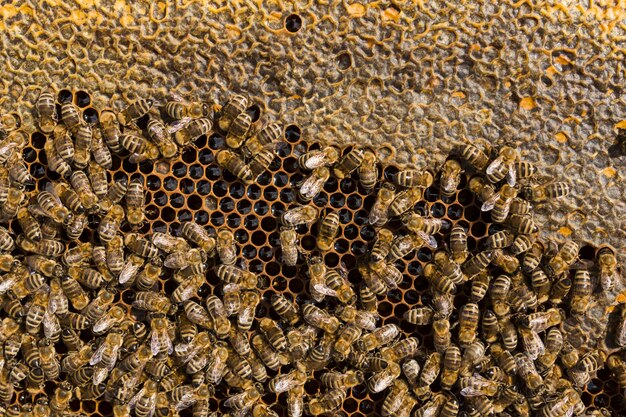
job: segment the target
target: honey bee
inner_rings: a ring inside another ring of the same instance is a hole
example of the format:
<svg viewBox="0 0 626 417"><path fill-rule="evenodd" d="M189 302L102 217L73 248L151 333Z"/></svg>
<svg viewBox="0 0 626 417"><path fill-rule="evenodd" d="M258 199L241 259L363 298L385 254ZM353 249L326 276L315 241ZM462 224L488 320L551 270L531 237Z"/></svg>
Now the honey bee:
<svg viewBox="0 0 626 417"><path fill-rule="evenodd" d="M530 248L524 255L522 266L526 272L530 272L536 269L539 265L543 256L544 250L544 246L542 242L536 239Z"/></svg>
<svg viewBox="0 0 626 417"><path fill-rule="evenodd" d="M515 187L517 176L516 163L519 158L519 154L514 148L507 146L502 146L496 159L494 160L487 166L485 171L487 180L492 183L496 183L502 180L506 177L508 183L511 187Z"/></svg>
<svg viewBox="0 0 626 417"><path fill-rule="evenodd" d="M359 180L361 185L366 193L369 194L374 188L376 184L378 178L377 157L374 151L366 148L363 155L363 159L358 169Z"/></svg>
<svg viewBox="0 0 626 417"><path fill-rule="evenodd" d="M296 232L293 228L287 227L281 227L280 236L282 259L285 265L291 266L295 266L297 262L298 256L297 236Z"/></svg>
<svg viewBox="0 0 626 417"><path fill-rule="evenodd" d="M547 332L545 343L545 353L538 358L536 362L537 366L543 371L550 369L554 364L557 360L558 356L562 349L564 344L563 336L561 332L558 328L554 327Z"/></svg>
<svg viewBox="0 0 626 417"><path fill-rule="evenodd" d="M534 221L531 215L510 215L508 224L515 233L520 234L532 234L536 233L539 229L537 225Z"/></svg>
<svg viewBox="0 0 626 417"><path fill-rule="evenodd" d="M56 388L50 402L50 408L54 415L61 415L69 408L69 404L73 397L72 386L67 382L61 382Z"/></svg>
<svg viewBox="0 0 626 417"><path fill-rule="evenodd" d="M318 211L316 207L310 206L298 206L283 212L280 219L282 226L288 226L292 227L304 224L310 224L316 221L318 217Z"/></svg>
<svg viewBox="0 0 626 417"><path fill-rule="evenodd" d="M383 391L393 384L393 382L400 376L401 370L401 366L394 362L389 362L387 367L383 370L379 372L373 374L367 381L367 386L369 391L373 393L377 393Z"/></svg>
<svg viewBox="0 0 626 417"><path fill-rule="evenodd" d="M158 314L152 317L150 324L151 331L150 342L150 347L153 355L155 356L165 354L171 354L173 351L173 343L169 335L169 328L168 323L164 315ZM189 316L187 313L188 318L193 321ZM186 313L187 309L185 309Z"/></svg>
<svg viewBox="0 0 626 417"><path fill-rule="evenodd" d="M336 178L340 180L351 174L354 171L362 164L364 157L364 150L360 148L353 148L345 155L344 155L334 167L333 170L333 174Z"/></svg>
<svg viewBox="0 0 626 417"><path fill-rule="evenodd" d="M399 362L404 359L415 356L419 350L419 339L412 337L408 337L397 342L391 346L382 348L380 352L382 358L388 362Z"/></svg>
<svg viewBox="0 0 626 417"><path fill-rule="evenodd" d="M220 228L217 232L216 246L218 255L222 263L227 265L231 265L235 263L237 250L236 248L234 234L229 230L225 228Z"/></svg>
<svg viewBox="0 0 626 417"><path fill-rule="evenodd" d="M138 274L145 263L145 259L135 254L131 254L126 260L123 267L118 276L118 281L121 285L125 285L129 286L133 284Z"/></svg>
<svg viewBox="0 0 626 417"><path fill-rule="evenodd" d="M213 322L215 333L218 338L223 338L227 336L230 330L230 322L227 317L224 305L221 299L216 296L212 295L206 298L206 303L207 311Z"/></svg>
<svg viewBox="0 0 626 417"><path fill-rule="evenodd" d="M434 176L429 170L425 170L421 171L416 169L407 169L401 171L397 174L395 179L397 184L402 187L411 188L419 187L424 189L430 187L434 181Z"/></svg>
<svg viewBox="0 0 626 417"><path fill-rule="evenodd" d="M344 403L347 394L345 389L331 389L319 398L313 398L306 406L309 414L315 416L323 414L328 414L337 409Z"/></svg>
<svg viewBox="0 0 626 417"><path fill-rule="evenodd" d="M542 378L537 371L533 362L526 354L522 353L517 353L515 356L516 365L517 365L518 374L526 385L528 389L533 390L537 389L543 382Z"/></svg>
<svg viewBox="0 0 626 417"><path fill-rule="evenodd" d="M253 291L248 291L243 294L242 299L242 304L241 308L237 317L237 326L240 331L248 331L252 325L256 308L260 300L259 292Z"/></svg>
<svg viewBox="0 0 626 417"><path fill-rule="evenodd" d="M418 399L423 401L431 397L430 385L433 384L439 375L441 368L442 357L440 353L436 352L432 352L426 359L421 371L417 387L413 390Z"/></svg>
<svg viewBox="0 0 626 417"><path fill-rule="evenodd" d="M510 250L512 254L516 256L527 252L532 249L534 243L537 237L538 236L532 235L519 235L514 238Z"/></svg>
<svg viewBox="0 0 626 417"><path fill-rule="evenodd" d="M465 229L460 225L456 225L452 227L450 234L450 245L451 259L458 264L464 263L469 253L467 249L467 235Z"/></svg>
<svg viewBox="0 0 626 417"><path fill-rule="evenodd" d="M616 281L618 276L617 267L617 261L614 250L606 246L599 249L596 255L596 262L600 271L600 284L603 290L609 290L613 288L613 285Z"/></svg>
<svg viewBox="0 0 626 417"><path fill-rule="evenodd" d="M303 386L307 379L307 373L299 369L295 369L286 374L280 374L270 380L267 387L270 392L278 394L280 393L289 391L299 386ZM353 374L350 374L345 376L344 380L341 379L341 374L335 378L332 378L333 375L323 374L320 379L322 383L330 387L334 387L334 385L339 385L343 382L347 383L352 381ZM329 385L328 383L336 382L336 384Z"/></svg>
<svg viewBox="0 0 626 417"><path fill-rule="evenodd" d="M326 251L330 250L333 246L333 242L337 233L339 229L339 214L335 212L328 214L323 220L320 226L318 235L317 240L317 245L318 249L322 251Z"/></svg>
<svg viewBox="0 0 626 417"><path fill-rule="evenodd" d="M301 169L306 170L312 170L324 166L329 166L337 162L340 156L340 153L338 148L334 146L328 146L322 149L310 151L300 156L298 160L298 163Z"/></svg>
<svg viewBox="0 0 626 417"><path fill-rule="evenodd" d="M531 202L541 203L567 196L570 192L571 189L569 184L564 182L555 182L539 186L532 186L526 187L521 191L525 199Z"/></svg>
<svg viewBox="0 0 626 417"><path fill-rule="evenodd" d="M377 328L372 332L364 335L358 340L356 346L358 350L369 352L375 349L393 342L400 334L400 329L394 324L389 324L381 327Z"/></svg>
<svg viewBox="0 0 626 417"><path fill-rule="evenodd" d="M105 144L102 136L102 132L98 129L92 131L93 136L92 139L92 144L91 148L94 161L102 167L109 170L112 166L112 160L111 153L109 149Z"/></svg>
<svg viewBox="0 0 626 417"><path fill-rule="evenodd" d="M9 175L10 179L15 183L21 186L26 185L33 184L33 180L29 170L23 160L21 155L17 153L13 153L8 159L7 163L8 167Z"/></svg>
<svg viewBox="0 0 626 417"><path fill-rule="evenodd" d="M463 262L462 269L463 271L469 279L471 279L486 269L490 262L493 256L493 251L487 250L478 253L464 263Z"/></svg>
<svg viewBox="0 0 626 417"><path fill-rule="evenodd" d="M242 147L242 152L246 157L251 158L255 156L268 147L279 141L283 134L281 125L275 121L267 124L257 133L248 138Z"/></svg>
<svg viewBox="0 0 626 417"><path fill-rule="evenodd" d="M110 371L114 368L119 356L119 352L123 342L123 337L121 333L117 332L110 332L100 344L93 354L89 361L89 365L94 366L93 383L95 385L102 383L107 377Z"/></svg>
<svg viewBox="0 0 626 417"><path fill-rule="evenodd" d="M220 344L216 344L213 348L209 357L209 362L206 369L206 373L205 373L207 382L215 384L219 384L223 377L224 373L226 369L229 352L227 348Z"/></svg>
<svg viewBox="0 0 626 417"><path fill-rule="evenodd" d="M218 124L220 129L223 131L228 131L232 122L237 116L245 111L249 105L249 101L247 97L237 94L233 94L229 99L222 109Z"/></svg>
<svg viewBox="0 0 626 417"><path fill-rule="evenodd" d="M425 246L433 250L437 248L437 240L426 232L420 231L418 232L396 237L392 243L386 258L386 262L394 262L399 259L403 258L412 252Z"/></svg>
<svg viewBox="0 0 626 417"><path fill-rule="evenodd" d="M311 200L320 193L325 183L330 176L330 171L324 166L316 168L313 171L300 185L298 189L298 195L299 199L303 202L307 202Z"/></svg>
<svg viewBox="0 0 626 417"><path fill-rule="evenodd" d="M335 317L330 316L327 312L312 304L306 304L302 306L302 314L304 321L315 327L316 327L328 333L336 333L339 327L339 320Z"/></svg>
<svg viewBox="0 0 626 417"><path fill-rule="evenodd" d="M469 144L464 147L461 153L463 157L475 170L480 171L484 171L489 163L489 158L485 152L474 145Z"/></svg>
<svg viewBox="0 0 626 417"><path fill-rule="evenodd" d="M131 103L124 109L118 113L117 118L120 124L124 126L131 126L136 121L145 115L149 112L153 105L153 100L139 99Z"/></svg>
<svg viewBox="0 0 626 417"><path fill-rule="evenodd" d="M455 294L457 290L456 285L448 276L444 275L440 269L432 263L428 263L430 264L425 265L423 270L424 276L430 283L433 288L442 293L449 294Z"/></svg>
<svg viewBox="0 0 626 417"><path fill-rule="evenodd" d="M187 119L183 119L179 122L175 122L167 128L168 130L174 134L174 140L180 147L184 147L188 146L195 141L201 136L208 135L213 127L213 124L211 120L207 118L200 118L198 119L194 119L190 121Z"/></svg>
<svg viewBox="0 0 626 417"><path fill-rule="evenodd" d="M93 134L92 127L88 124L82 122L73 132L75 143L75 152L73 162L76 167L82 169L88 165L91 159L91 154L93 138Z"/></svg>
<svg viewBox="0 0 626 417"><path fill-rule="evenodd" d="M257 284L257 279L256 275L248 271L239 268L233 265L219 265L217 269L217 274L220 279L225 283L235 284L239 285L244 288L248 289L252 289L256 288Z"/></svg>
<svg viewBox="0 0 626 417"><path fill-rule="evenodd" d="M395 289L402 280L402 273L394 265L389 263L385 260L381 261L371 262L366 265L362 265L358 268L363 277L364 283L376 294L383 294L389 289Z"/></svg>
<svg viewBox="0 0 626 417"><path fill-rule="evenodd" d="M348 323L339 330L338 335L333 348L336 357L340 360L342 360L346 358L350 352L354 343L361 337L362 329L352 323Z"/></svg>
<svg viewBox="0 0 626 417"><path fill-rule="evenodd" d="M227 146L233 149L237 149L241 147L243 143L248 136L252 128L252 119L251 115L246 112L241 112L234 118L230 124L226 137L226 142Z"/></svg>
<svg viewBox="0 0 626 417"><path fill-rule="evenodd" d="M198 101L185 101L182 97L175 95L172 101L167 102L164 107L165 112L171 119L180 120L185 118L196 119L209 116L210 110L206 103Z"/></svg>
<svg viewBox="0 0 626 417"><path fill-rule="evenodd" d="M506 253L500 249L496 249L492 251L492 256L491 263L501 269L505 272L511 274L518 270L519 266L519 260L515 257Z"/></svg>
<svg viewBox="0 0 626 417"><path fill-rule="evenodd" d="M99 120L103 138L108 148L114 153L119 153L122 149L120 142L121 133L117 118L114 112L110 110L101 111Z"/></svg>
<svg viewBox="0 0 626 417"><path fill-rule="evenodd" d="M504 222L508 216L511 204L517 193L516 189L506 184L504 184L499 192L494 193L490 198L485 201L481 207L481 211L491 211L492 220L498 223Z"/></svg>
<svg viewBox="0 0 626 417"><path fill-rule="evenodd" d="M399 409L402 404L404 398L408 393L408 386L406 382L400 379L398 379L393 382L391 389L385 398L382 405L381 412L382 416L388 416L393 415Z"/></svg>
<svg viewBox="0 0 626 417"><path fill-rule="evenodd" d="M74 131L81 125L82 121L79 111L76 105L70 102L62 103L61 114L62 120L64 124L70 131Z"/></svg>
<svg viewBox="0 0 626 417"><path fill-rule="evenodd" d="M221 150L216 155L215 159L218 164L229 171L246 184L252 184L255 177L249 166L236 154L234 152L227 150Z"/></svg>
<svg viewBox="0 0 626 417"><path fill-rule="evenodd" d="M255 334L251 340L251 344L255 351L257 352L258 356L267 367L272 370L277 370L281 366L277 353L271 346L264 337L259 334Z"/></svg>
<svg viewBox="0 0 626 417"><path fill-rule="evenodd" d="M572 281L569 277L565 276L553 283L550 293L549 299L551 303L555 305L559 304L566 298L572 287ZM584 302L585 298L583 298L578 300ZM579 277L582 278L582 275Z"/></svg>
<svg viewBox="0 0 626 417"><path fill-rule="evenodd" d="M445 350L443 362L443 368L441 374L441 385L443 389L450 390L457 381L462 359L460 348L454 345L451 345Z"/></svg>
<svg viewBox="0 0 626 417"><path fill-rule="evenodd" d="M528 357L534 360L545 353L545 347L542 341L537 332L530 328L521 327L517 329L522 341L523 347L524 345L524 350Z"/></svg>
<svg viewBox="0 0 626 417"><path fill-rule="evenodd" d="M135 178L129 184L125 198L127 209L126 217L129 224L136 227L140 226L143 222L145 218L144 211L144 197L143 180L140 178Z"/></svg>
<svg viewBox="0 0 626 417"><path fill-rule="evenodd" d="M68 128L63 125L59 125L54 128L52 144L57 156L61 158L68 163L73 163L75 156L75 149L74 144L68 130Z"/></svg>
<svg viewBox="0 0 626 417"><path fill-rule="evenodd" d="M461 389L460 394L466 397L486 396L491 397L496 395L500 389L500 383L486 378L479 374L474 374L473 376L461 378L459 385Z"/></svg>
<svg viewBox="0 0 626 417"><path fill-rule="evenodd" d="M72 187L78 196L83 206L86 210L90 210L96 206L98 202L98 196L94 192L91 186L90 181L86 174L81 171L74 171L70 177L70 182Z"/></svg>
<svg viewBox="0 0 626 417"><path fill-rule="evenodd" d="M413 409L417 404L417 400L411 395L405 395L402 400L400 405L395 414L398 417L409 417Z"/></svg>
<svg viewBox="0 0 626 417"><path fill-rule="evenodd" d="M458 161L453 159L448 159L444 164L441 169L440 187L440 191L443 196L449 197L454 195L459 184L461 179L462 169L461 165Z"/></svg>
<svg viewBox="0 0 626 417"><path fill-rule="evenodd" d="M99 165L95 162L91 161L88 166L89 180L90 180L93 192L98 196L98 199L102 199L107 195L108 191L108 183L106 170Z"/></svg>
<svg viewBox="0 0 626 417"><path fill-rule="evenodd" d="M609 356L606 362L607 366L613 373L615 377L617 382L622 389L626 387L626 363L623 359L619 357L619 355L614 354Z"/></svg>
<svg viewBox="0 0 626 417"><path fill-rule="evenodd" d="M47 134L52 132L58 121L55 104L55 98L53 93L49 90L42 89L36 103L36 107L38 118L38 124L41 131Z"/></svg>
<svg viewBox="0 0 626 417"><path fill-rule="evenodd" d="M560 249L550 260L547 266L547 271L550 276L558 276L565 272L574 262L578 256L579 246L575 241L566 241Z"/></svg>
<svg viewBox="0 0 626 417"><path fill-rule="evenodd" d="M462 308L459 315L459 342L461 347L464 348L472 344L476 337L476 332L478 327L479 315L480 314L478 305L474 303L467 303Z"/></svg>
<svg viewBox="0 0 626 417"><path fill-rule="evenodd" d="M592 284L590 275L588 271L580 269L575 272L574 277L572 282L570 307L572 313L580 314L584 314L588 307L591 300L592 289Z"/></svg>
<svg viewBox="0 0 626 417"><path fill-rule="evenodd" d="M197 245L208 254L211 254L214 250L216 245L216 241L209 233L206 229L196 223L192 222L183 222L181 229L182 236L186 239L196 244Z"/></svg>
<svg viewBox="0 0 626 417"><path fill-rule="evenodd" d="M387 182L383 182L378 192L377 197L370 211L368 219L370 224L378 227L382 226L387 222L391 204L395 199L395 186L391 183Z"/></svg>
<svg viewBox="0 0 626 417"><path fill-rule="evenodd" d="M287 398L286 402L287 408L287 412L289 417L301 417L303 413L304 408L304 404L303 400L304 396L304 386L296 386L287 392Z"/></svg>
<svg viewBox="0 0 626 417"><path fill-rule="evenodd" d="M70 164L59 156L53 146L52 142L45 142L44 149L45 153L48 164L48 168L63 177L69 176L72 171ZM6 180L9 181L8 174L7 175Z"/></svg>
<svg viewBox="0 0 626 417"><path fill-rule="evenodd" d="M122 321L126 316L126 311L120 305L115 305L106 311L107 312L93 323L92 332L97 335L103 334L105 333L114 326L122 322Z"/></svg>
<svg viewBox="0 0 626 417"><path fill-rule="evenodd" d="M299 316L297 307L284 296L279 294L273 294L271 297L271 302L272 306L278 315L282 318L286 320L289 324L294 325L299 321Z"/></svg>
<svg viewBox="0 0 626 417"><path fill-rule="evenodd" d="M388 215L392 217L399 216L408 211L412 209L418 201L422 198L423 192L422 188L409 188L398 193L397 193L389 205L388 210Z"/></svg>

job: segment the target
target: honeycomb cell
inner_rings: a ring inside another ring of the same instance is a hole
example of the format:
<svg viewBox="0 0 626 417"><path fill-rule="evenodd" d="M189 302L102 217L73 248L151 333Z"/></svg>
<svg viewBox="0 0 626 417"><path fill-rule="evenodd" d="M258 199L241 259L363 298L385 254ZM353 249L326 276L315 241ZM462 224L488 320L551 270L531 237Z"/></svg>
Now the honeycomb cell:
<svg viewBox="0 0 626 417"><path fill-rule="evenodd" d="M215 211L210 214L210 220L211 224L215 227L219 227L223 225L225 221L225 218L223 214L219 212Z"/></svg>
<svg viewBox="0 0 626 417"><path fill-rule="evenodd" d="M441 218L446 214L446 210L445 206L441 203L433 203L435 204L431 205L430 211L432 216L436 218Z"/></svg>
<svg viewBox="0 0 626 417"><path fill-rule="evenodd" d="M198 162L202 165L209 165L213 163L214 161L214 155L212 151L208 149L203 149L198 152Z"/></svg>
<svg viewBox="0 0 626 417"><path fill-rule="evenodd" d="M248 230L253 230L259 227L259 220L257 216L255 215L248 215L244 220L244 227Z"/></svg>
<svg viewBox="0 0 626 417"><path fill-rule="evenodd" d="M352 210L358 210L361 206L363 201L361 196L353 194L353 195L348 196L347 201L348 208Z"/></svg>
<svg viewBox="0 0 626 417"><path fill-rule="evenodd" d="M294 203L295 202L297 198L297 194L295 190L291 189L281 189L279 197L280 197L280 201L286 204Z"/></svg>
<svg viewBox="0 0 626 417"><path fill-rule="evenodd" d="M178 181L173 177L167 176L163 181L163 188L167 191L172 191L177 189L178 185Z"/></svg>
<svg viewBox="0 0 626 417"><path fill-rule="evenodd" d="M68 103L73 101L73 93L70 91L65 89L61 89L58 94L57 99L60 104Z"/></svg>
<svg viewBox="0 0 626 417"><path fill-rule="evenodd" d="M230 228L234 229L239 227L241 225L242 221L241 217L236 213L230 213L226 218L226 225Z"/></svg>
<svg viewBox="0 0 626 417"><path fill-rule="evenodd" d="M299 168L298 164L298 160L294 157L286 157L282 162L282 167L284 171L291 174L295 173L298 169Z"/></svg>
<svg viewBox="0 0 626 417"><path fill-rule="evenodd" d="M479 208L475 206L470 206L466 208L465 207L464 214L465 220L470 221L468 222L473 222L477 221L480 217L480 213L481 213Z"/></svg>
<svg viewBox="0 0 626 417"><path fill-rule="evenodd" d="M173 193L175 194L171 194L169 199L170 203L173 207L178 208L182 207L185 203L185 198L182 194L178 193Z"/></svg>
<svg viewBox="0 0 626 417"><path fill-rule="evenodd" d="M206 168L205 172L208 179L214 181L219 179L222 175L222 171L219 167L212 165L211 165Z"/></svg>
<svg viewBox="0 0 626 417"><path fill-rule="evenodd" d="M46 136L39 132L34 132L31 136L30 140L30 144L33 148L38 149L43 149L46 142Z"/></svg>
<svg viewBox="0 0 626 417"><path fill-rule="evenodd" d="M447 212L447 216L452 220L459 220L463 215L463 208L461 205L457 204L453 204L448 207Z"/></svg>
<svg viewBox="0 0 626 417"><path fill-rule="evenodd" d="M226 181L218 181L213 184L213 194L217 197L221 197L219 198L226 196L228 192L228 185Z"/></svg>
<svg viewBox="0 0 626 417"><path fill-rule="evenodd" d="M194 222L198 223L200 225L205 225L209 220L209 215L206 211L200 210L202 211L196 211L194 214Z"/></svg>
<svg viewBox="0 0 626 417"><path fill-rule="evenodd" d="M277 226L277 221L272 217L266 217L261 220L261 228L266 232L271 232L275 230Z"/></svg>
<svg viewBox="0 0 626 417"><path fill-rule="evenodd" d="M486 234L487 230L485 223L479 222L472 224L470 231L471 235L477 238L483 237Z"/></svg>
<svg viewBox="0 0 626 417"><path fill-rule="evenodd" d="M210 136L208 140L209 147L213 150L217 150L224 149L225 147L225 139L222 135L215 133Z"/></svg>
<svg viewBox="0 0 626 417"><path fill-rule="evenodd" d="M95 125L99 120L99 114L97 110L93 108L89 108L85 109L82 114L83 120L89 124L91 125Z"/></svg>

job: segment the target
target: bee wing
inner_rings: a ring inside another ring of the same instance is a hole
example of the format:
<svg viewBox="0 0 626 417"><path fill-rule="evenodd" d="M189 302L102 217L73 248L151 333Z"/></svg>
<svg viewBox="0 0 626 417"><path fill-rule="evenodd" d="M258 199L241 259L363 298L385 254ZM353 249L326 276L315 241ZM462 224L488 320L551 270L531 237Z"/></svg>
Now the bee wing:
<svg viewBox="0 0 626 417"><path fill-rule="evenodd" d="M47 338L52 338L56 334L57 334L61 331L61 327L58 318L48 309L45 314L42 322L43 326L44 334Z"/></svg>
<svg viewBox="0 0 626 417"><path fill-rule="evenodd" d="M179 401L175 406L175 410L178 411L182 410L189 407L194 404L195 397L193 392L189 392L185 394L184 394Z"/></svg>
<svg viewBox="0 0 626 417"><path fill-rule="evenodd" d="M488 165L485 172L489 175L493 174L498 169L503 165L503 158L499 155L497 158Z"/></svg>
<svg viewBox="0 0 626 417"><path fill-rule="evenodd" d="M145 391L145 388L142 387L133 397L129 400L128 405L130 408L133 408L138 400L142 397Z"/></svg>
<svg viewBox="0 0 626 417"><path fill-rule="evenodd" d="M173 121L173 122L166 127L167 132L170 134L176 133L178 131L187 126L187 125L192 119L188 117L181 118L183 119Z"/></svg>
<svg viewBox="0 0 626 417"><path fill-rule="evenodd" d="M92 356L89 362L90 365L93 366L97 364L102 360L103 354L106 348L106 343L102 342Z"/></svg>
<svg viewBox="0 0 626 417"><path fill-rule="evenodd" d="M600 282L602 289L607 290L613 287L613 284L618 278L616 271L612 271L614 272L602 272L600 275Z"/></svg>
<svg viewBox="0 0 626 417"><path fill-rule="evenodd" d="M516 166L513 162L513 164L509 164L508 169L508 171L506 175L507 183L512 187L516 186L517 173Z"/></svg>
<svg viewBox="0 0 626 417"><path fill-rule="evenodd" d="M459 393L465 397L483 396L484 394L482 391L471 387L466 387L461 390Z"/></svg>
<svg viewBox="0 0 626 417"><path fill-rule="evenodd" d="M425 245L432 249L436 249L438 246L437 242L434 236L429 235L424 232L421 231L416 234L424 241Z"/></svg>
<svg viewBox="0 0 626 417"><path fill-rule="evenodd" d="M180 102L184 102L184 98L179 94L175 92L171 92L170 96L171 94L172 101Z"/></svg>
<svg viewBox="0 0 626 417"><path fill-rule="evenodd" d="M498 192L493 194L490 198L485 201L481 207L481 211L488 211L492 210L495 206L495 204L500 197L500 193Z"/></svg>

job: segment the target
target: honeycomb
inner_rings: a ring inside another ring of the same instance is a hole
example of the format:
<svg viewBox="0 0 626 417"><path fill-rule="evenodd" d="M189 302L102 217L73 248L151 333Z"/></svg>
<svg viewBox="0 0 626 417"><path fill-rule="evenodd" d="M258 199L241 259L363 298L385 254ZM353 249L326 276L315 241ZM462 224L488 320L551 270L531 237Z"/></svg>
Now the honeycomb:
<svg viewBox="0 0 626 417"><path fill-rule="evenodd" d="M231 173L216 164L215 154L226 147L224 135L215 132L201 136L176 159L169 161L147 161L134 165L128 159L113 155L113 165L108 175L110 182L142 178L145 189L145 212L147 221L138 233L167 232L180 237L181 222L193 221L213 231L225 226L234 232L238 258L244 259L250 271L259 275L259 287L263 298L256 310L256 318L280 319L270 304L272 294L283 294L299 303L310 297L306 274L308 257L314 254L319 224L297 227L301 252L295 267L282 264L278 217L297 202L297 188L308 173L301 171L297 158L308 151L320 148L323 144L305 135L300 125L292 124L284 127L284 137L276 148L276 155L268 169L251 185L244 185ZM331 268L343 268L348 271L348 279L356 288L363 281L356 264L373 248L376 232L367 220L379 185L374 192L365 192L356 174L341 180L331 177L312 203L323 213L338 212L340 221L340 231L332 249L324 254L324 263ZM492 222L490 213L481 210L481 204L467 186L473 173L467 172L462 178L453 196L441 197L437 181L425 190L423 199L414 208L422 215L447 221L443 229L434 236L441 243L457 223L468 230L468 250L474 252L483 248L488 237L503 229L503 225ZM378 301L379 325L397 324L406 337L419 335L421 346L431 352L434 348L430 328L416 326L402 318L409 309L433 302L428 280L412 278L422 276L424 266L433 260L433 250L422 248L394 263L403 274L403 281ZM585 387L581 398L590 411L607 408L615 415L622 415L626 410L623 393L609 369L601 369ZM35 182L25 188L32 193L44 190L47 182L60 180L60 176L48 169L44 146L47 136L35 131L23 152L23 157ZM351 389L341 409L348 416L379 416L386 392L370 393L364 383ZM91 123L97 122L100 113L89 94L82 90L60 90L58 101L72 100L80 108L83 118ZM96 417L112 415L112 404L105 400L74 400L70 404L70 411ZM280 415L286 415L285 394L265 393L262 400ZM197 295L202 298L212 294L219 295L220 280L211 269L207 275L207 283L200 288ZM210 400L210 411L225 413L230 411L223 402L232 392L218 390ZM93 242L100 218L93 214L78 242ZM387 165L378 170L378 181L393 181L402 167ZM135 290L130 288L121 291L115 300L128 307L130 318L135 318L131 305ZM13 404L32 404L41 395L17 390ZM457 309L469 301L471 286L468 282L453 298ZM321 393L318 370L305 385L306 394L312 396ZM591 261L596 258L597 249L592 243L580 247L579 259ZM177 285L172 279L163 279L159 284L160 291L170 295ZM286 365L275 371L267 370L269 377L288 372L292 365ZM402 229L400 219L388 222L388 227L394 231ZM57 383L45 383L45 395L52 396ZM23 230L15 219L8 228L17 235ZM132 229L125 223L120 231L127 234ZM347 154L353 147L342 147L342 155ZM85 332L82 336L88 342L93 335ZM180 415L191 415L191 409L184 409ZM433 393L441 390L433 384ZM584 350L595 346L590 343ZM458 318L454 312L451 320Z"/></svg>
<svg viewBox="0 0 626 417"><path fill-rule="evenodd" d="M0 4L1 48L4 84L0 89L0 109L19 111L29 126L30 110L38 94L38 85L61 89L67 85L92 92L99 106L114 106L145 94L164 101L173 93L201 96L210 102L222 102L230 92L248 92L267 113L303 127L305 136L319 141L344 144L363 139L395 149L393 163L434 166L457 145L480 136L493 143L513 142L550 177L565 174L572 179L573 196L561 205L538 208L544 223L550 223L548 232L598 244L606 242L624 252L626 239L623 165L625 156L610 157L610 148L617 140L617 125L626 119L623 64L626 14L621 3L604 0L589 3L568 0L524 1L379 1L278 2L179 0L148 1L52 0L10 0Z"/></svg>

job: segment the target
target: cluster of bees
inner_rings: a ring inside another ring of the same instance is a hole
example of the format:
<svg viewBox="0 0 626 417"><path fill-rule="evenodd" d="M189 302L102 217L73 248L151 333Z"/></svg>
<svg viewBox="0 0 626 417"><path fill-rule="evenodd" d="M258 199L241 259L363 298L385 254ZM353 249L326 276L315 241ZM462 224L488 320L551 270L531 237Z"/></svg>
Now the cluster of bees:
<svg viewBox="0 0 626 417"><path fill-rule="evenodd" d="M232 230L221 228L215 233L195 222L182 222L179 235L158 232L138 233L145 221L143 178L108 182L113 154L136 162L174 158L198 138L216 130L225 136L225 148L216 152L215 161L246 184L252 184L274 159L274 145L284 137L282 125L272 121L258 127L247 97L234 95L213 115L205 103L174 100L157 109L150 100L137 100L120 111L103 110L96 123L87 123L71 100L58 104L54 94L44 91L36 104L39 130L46 135L45 152L49 169L58 173L61 179L38 184L35 192L24 191L33 180L21 156L28 140L17 124L4 123L0 146L0 217L11 229L0 228L0 272L1 320L0 398L5 415L63 416L71 414L70 401L102 400L111 404L114 416L165 417L190 409L194 417L219 415L267 417L278 413L261 399L266 393L285 394L287 415L338 415L351 389L363 384L371 394L386 393L379 410L383 416L559 416L585 415L580 391L605 361L626 387L626 360L594 349L583 353L569 346L560 326L566 317L585 313L596 285L608 291L617 283L618 267L614 251L602 247L591 265L578 262L578 244L572 240L556 248L541 239L531 206L566 196L570 189L564 181L534 185L535 168L508 145L496 151L468 145L444 163L439 171L407 169L382 182L376 151L358 146L344 153L332 145L300 155L298 165L307 175L298 187L298 203L279 215L280 262L288 266L300 265L307 283L303 298L276 293L268 300L279 319L256 318L264 282L241 261ZM377 232L374 244L355 266L362 279L358 286L348 281L345 269L327 267L323 255L333 249L341 224L338 212L328 212L320 219L320 210L311 203L331 176L340 180L352 175L375 199L367 221ZM467 184L491 219L503 227L470 251L466 228L415 210L428 188L436 184L443 199L457 193L465 174L470 178ZM408 310L402 319L416 326L415 335L407 337L396 324L381 324L377 304L405 279L401 266L423 247L434 253L415 282L427 281L431 300ZM302 227L318 223L316 249L305 254L299 243ZM203 291L209 273L215 273L221 283L208 295ZM316 378L324 388L318 395L308 395L304 384ZM19 390L32 395L32 404L10 405ZM93 240L80 240L91 216L96 218ZM221 410L212 410L211 401L217 392L228 393ZM615 342L626 346L626 321L622 320ZM162 287L165 279L176 284L170 295ZM456 306L455 299L465 290L468 301ZM417 336L432 331L432 344ZM120 291L128 288L126 299L120 302Z"/></svg>

